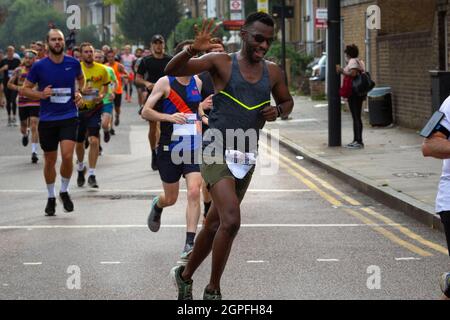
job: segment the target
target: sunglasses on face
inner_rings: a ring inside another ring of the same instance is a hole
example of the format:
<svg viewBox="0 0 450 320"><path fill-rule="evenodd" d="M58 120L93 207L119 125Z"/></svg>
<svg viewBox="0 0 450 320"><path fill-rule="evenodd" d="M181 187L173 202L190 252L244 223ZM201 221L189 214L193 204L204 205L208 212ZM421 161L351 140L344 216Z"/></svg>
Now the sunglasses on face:
<svg viewBox="0 0 450 320"><path fill-rule="evenodd" d="M249 33L255 41L255 42L260 43L267 42L270 46L273 43L274 39L273 37L269 38L267 38L260 34L254 34L249 32Z"/></svg>

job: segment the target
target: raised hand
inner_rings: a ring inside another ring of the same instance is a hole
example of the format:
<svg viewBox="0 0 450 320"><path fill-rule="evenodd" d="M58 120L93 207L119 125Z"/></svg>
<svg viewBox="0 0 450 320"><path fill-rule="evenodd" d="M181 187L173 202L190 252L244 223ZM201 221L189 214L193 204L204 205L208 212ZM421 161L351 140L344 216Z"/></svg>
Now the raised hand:
<svg viewBox="0 0 450 320"><path fill-rule="evenodd" d="M208 51L219 48L223 47L219 44L214 44L210 42L213 36L217 31L221 24L214 25L214 19L208 20L204 19L200 31L197 25L194 25L194 30L196 35L192 47L192 49L199 52L203 52Z"/></svg>

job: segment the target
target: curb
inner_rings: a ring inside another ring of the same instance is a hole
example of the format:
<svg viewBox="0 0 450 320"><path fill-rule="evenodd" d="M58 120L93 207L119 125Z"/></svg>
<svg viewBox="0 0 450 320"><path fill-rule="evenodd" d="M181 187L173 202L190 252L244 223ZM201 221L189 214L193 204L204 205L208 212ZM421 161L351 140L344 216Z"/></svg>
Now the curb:
<svg viewBox="0 0 450 320"><path fill-rule="evenodd" d="M429 227L444 232L443 226L439 216L434 212L434 208L419 201L407 195L388 187L379 186L367 178L343 167L336 163L323 158L309 151L284 137L280 139L273 137L267 129L263 129L263 132L272 139L276 140L283 146L292 152L300 155L309 161L333 174L340 179L351 185L360 191L379 202L395 210L399 211Z"/></svg>

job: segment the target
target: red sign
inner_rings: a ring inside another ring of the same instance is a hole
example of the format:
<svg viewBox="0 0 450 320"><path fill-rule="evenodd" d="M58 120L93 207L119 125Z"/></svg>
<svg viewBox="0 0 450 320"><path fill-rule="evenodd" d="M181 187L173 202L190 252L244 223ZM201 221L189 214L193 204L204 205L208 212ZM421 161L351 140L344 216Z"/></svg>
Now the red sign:
<svg viewBox="0 0 450 320"><path fill-rule="evenodd" d="M225 30L236 31L241 30L241 27L244 25L245 21L246 20L226 20L228 21L223 21L223 26Z"/></svg>
<svg viewBox="0 0 450 320"><path fill-rule="evenodd" d="M327 29L328 25L327 24L327 20L315 19L315 27L318 29Z"/></svg>
<svg viewBox="0 0 450 320"><path fill-rule="evenodd" d="M231 0L230 3L230 9L233 11L241 11L242 9L242 1L240 0Z"/></svg>

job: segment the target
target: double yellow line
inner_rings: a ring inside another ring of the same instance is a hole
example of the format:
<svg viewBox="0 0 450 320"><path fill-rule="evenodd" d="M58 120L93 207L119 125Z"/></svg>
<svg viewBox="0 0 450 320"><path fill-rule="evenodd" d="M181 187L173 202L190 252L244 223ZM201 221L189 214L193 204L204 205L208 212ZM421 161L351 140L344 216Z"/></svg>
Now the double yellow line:
<svg viewBox="0 0 450 320"><path fill-rule="evenodd" d="M263 144L261 145L272 159L279 162L281 167L287 170L291 175L295 177L313 191L315 192L328 202L334 206L342 208L345 212L354 217L391 241L422 257L429 257L434 255L432 253L419 247L411 242L404 240L392 232L381 226L376 226L377 223L372 219L378 220L386 224L392 225L392 227L408 238L413 240L419 243L428 249L434 250L448 256L448 251L445 247L430 241L415 233L409 229L396 223L389 218L368 207L363 207L361 203L337 189L327 182L285 156ZM358 209L349 209L347 205L358 207Z"/></svg>

